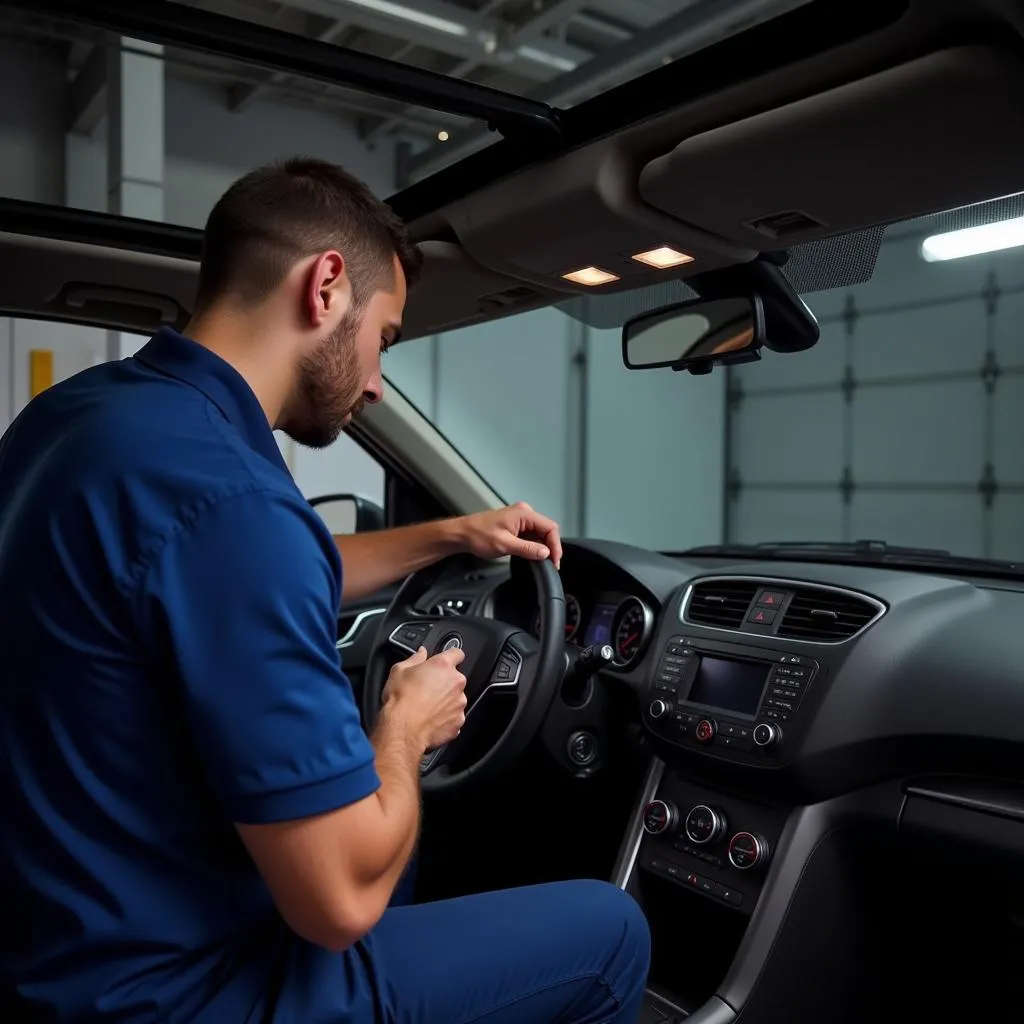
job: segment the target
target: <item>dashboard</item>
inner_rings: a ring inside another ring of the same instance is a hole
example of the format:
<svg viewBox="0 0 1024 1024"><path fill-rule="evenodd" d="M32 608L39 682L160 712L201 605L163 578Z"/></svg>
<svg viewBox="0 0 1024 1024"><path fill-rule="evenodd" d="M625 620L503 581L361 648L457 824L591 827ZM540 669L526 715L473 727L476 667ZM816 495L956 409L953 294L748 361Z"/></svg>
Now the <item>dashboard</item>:
<svg viewBox="0 0 1024 1024"><path fill-rule="evenodd" d="M1001 935L1002 917L971 924L980 904L971 898L954 912L947 896L950 878L986 879L998 893L992 914L1017 897L1024 916L1019 866L1024 846L1024 580L820 562L675 558L612 541L566 540L560 573L567 598L567 679L590 645L609 643L615 657L597 670L598 691L618 695L613 707L571 688L553 702L540 736L563 766L580 775L596 767L594 752L634 729L648 765L622 844L612 879L642 902L661 956L652 966L649 989L661 1000L649 1020L730 1021L737 1006L753 1021L823 1019L820 1013L802 1015L808 990L798 979L826 974L849 1005L864 990L865 950L895 943L884 963L898 963L905 945L926 943L931 955L971 955L963 936ZM458 584L465 609L537 631L537 602L530 579L503 566L481 568L468 595L464 568ZM688 967L695 930L701 930L701 961Z"/></svg>
<svg viewBox="0 0 1024 1024"><path fill-rule="evenodd" d="M805 801L835 795L888 777L976 764L991 771L994 761L1024 776L1024 649L1024 582L975 579L865 566L770 561L751 563L719 559L681 560L616 542L566 541L561 575L567 598L567 642L575 648L611 643L616 657L603 675L634 692L638 718L653 748L666 760L704 777ZM529 581L510 578L507 569L486 574L478 600L483 613L535 632L538 606Z"/></svg>

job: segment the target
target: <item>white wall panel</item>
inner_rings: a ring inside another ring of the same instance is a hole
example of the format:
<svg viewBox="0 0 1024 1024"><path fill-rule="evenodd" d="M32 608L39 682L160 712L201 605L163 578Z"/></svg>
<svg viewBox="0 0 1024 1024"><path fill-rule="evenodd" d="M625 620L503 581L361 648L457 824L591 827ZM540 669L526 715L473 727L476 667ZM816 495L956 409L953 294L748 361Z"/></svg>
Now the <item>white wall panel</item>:
<svg viewBox="0 0 1024 1024"><path fill-rule="evenodd" d="M568 450L567 398L570 373L569 317L559 311L549 309L527 313L478 328L471 327L439 336L437 381L438 409L437 422L442 432L482 474L494 489L509 502L523 500L556 519L563 518L571 500L567 492L568 460L579 455Z"/></svg>
<svg viewBox="0 0 1024 1024"><path fill-rule="evenodd" d="M1024 368L1024 289L1015 293L1004 294L999 297L993 322L993 347L1000 366L1012 366ZM1024 257L1020 261L1024 267Z"/></svg>
<svg viewBox="0 0 1024 1024"><path fill-rule="evenodd" d="M993 394L993 461L996 477L1000 482L1024 485L1024 375L1014 375L1000 378ZM1024 533L1024 518L1019 526Z"/></svg>
<svg viewBox="0 0 1024 1024"><path fill-rule="evenodd" d="M854 480L876 483L978 483L984 459L984 389L981 379L935 383L909 383L891 387L877 386L857 387L852 412L852 467Z"/></svg>
<svg viewBox="0 0 1024 1024"><path fill-rule="evenodd" d="M986 347L986 318L984 304L976 298L963 301L945 303L879 315L865 315L858 320L851 344L852 365L856 383L897 377L918 378L924 375L965 372L979 374L984 363Z"/></svg>
<svg viewBox="0 0 1024 1024"><path fill-rule="evenodd" d="M385 378L385 386L392 385L398 390L421 412L429 419L434 420L436 416L435 401L434 376L437 339L433 337L425 337L398 344L388 351L382 361L382 367Z"/></svg>
<svg viewBox="0 0 1024 1024"><path fill-rule="evenodd" d="M751 394L743 398L733 419L733 465L738 467L744 481L762 483L827 482L838 483L843 463L843 428L844 406L841 395L836 391L788 394L781 396Z"/></svg>
<svg viewBox="0 0 1024 1024"><path fill-rule="evenodd" d="M994 504L992 512L992 553L994 557L1024 562L1024 494L1000 494Z"/></svg>
<svg viewBox="0 0 1024 1024"><path fill-rule="evenodd" d="M968 556L983 556L983 505L976 493L955 494L932 491L925 493L889 493L858 491L854 493L850 510L850 534L852 538L883 540L891 544L937 548Z"/></svg>
<svg viewBox="0 0 1024 1024"><path fill-rule="evenodd" d="M689 546L719 542L724 538L725 374L720 371L701 377L663 371L628 371L621 363L621 331L591 331L588 344L586 531L589 536L611 538L661 550L678 550Z"/></svg>
<svg viewBox="0 0 1024 1024"><path fill-rule="evenodd" d="M741 543L756 543L766 541L829 541L841 536L843 507L838 490L830 492L803 490L789 490L767 491L748 489L731 510L729 539Z"/></svg>

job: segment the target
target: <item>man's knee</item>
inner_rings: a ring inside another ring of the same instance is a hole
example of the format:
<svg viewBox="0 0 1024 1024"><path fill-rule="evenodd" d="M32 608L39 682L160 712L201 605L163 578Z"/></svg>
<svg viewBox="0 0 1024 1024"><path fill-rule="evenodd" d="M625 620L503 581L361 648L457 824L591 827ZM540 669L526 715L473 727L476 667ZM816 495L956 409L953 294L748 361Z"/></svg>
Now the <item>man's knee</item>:
<svg viewBox="0 0 1024 1024"><path fill-rule="evenodd" d="M579 934L589 934L603 946L610 961L617 962L629 973L631 968L646 973L650 958L651 942L648 923L642 909L631 896L611 883L593 880L579 880L562 884L573 888L571 902L578 915Z"/></svg>

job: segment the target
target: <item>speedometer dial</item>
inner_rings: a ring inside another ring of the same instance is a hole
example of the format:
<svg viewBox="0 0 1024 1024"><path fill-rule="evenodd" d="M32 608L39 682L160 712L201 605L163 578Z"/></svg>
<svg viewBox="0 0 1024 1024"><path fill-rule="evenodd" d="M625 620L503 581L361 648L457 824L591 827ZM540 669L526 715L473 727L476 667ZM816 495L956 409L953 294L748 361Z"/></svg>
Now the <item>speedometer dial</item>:
<svg viewBox="0 0 1024 1024"><path fill-rule="evenodd" d="M573 594L565 593L565 640L569 642L573 641L579 628L581 616L580 604ZM540 614L539 609L535 616L533 628L534 636L540 637Z"/></svg>
<svg viewBox="0 0 1024 1024"><path fill-rule="evenodd" d="M643 653L653 625L653 614L646 604L637 597L628 597L619 605L613 621L612 632L616 664L621 667L627 667L633 664Z"/></svg>

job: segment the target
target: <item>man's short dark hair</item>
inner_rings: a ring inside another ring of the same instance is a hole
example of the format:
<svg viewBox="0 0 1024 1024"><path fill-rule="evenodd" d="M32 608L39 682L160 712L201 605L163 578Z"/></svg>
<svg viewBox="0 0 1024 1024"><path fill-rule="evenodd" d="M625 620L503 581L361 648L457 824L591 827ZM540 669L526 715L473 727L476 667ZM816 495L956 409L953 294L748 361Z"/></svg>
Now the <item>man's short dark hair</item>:
<svg viewBox="0 0 1024 1024"><path fill-rule="evenodd" d="M258 168L236 181L216 203L206 223L196 305L200 311L227 297L250 308L267 298L299 260L333 249L344 256L356 306L363 306L376 291L394 288L394 259L397 255L410 289L419 275L422 258L399 217L362 182L337 165L313 158L297 158Z"/></svg>

